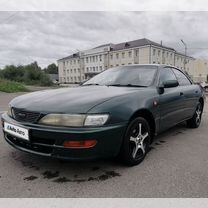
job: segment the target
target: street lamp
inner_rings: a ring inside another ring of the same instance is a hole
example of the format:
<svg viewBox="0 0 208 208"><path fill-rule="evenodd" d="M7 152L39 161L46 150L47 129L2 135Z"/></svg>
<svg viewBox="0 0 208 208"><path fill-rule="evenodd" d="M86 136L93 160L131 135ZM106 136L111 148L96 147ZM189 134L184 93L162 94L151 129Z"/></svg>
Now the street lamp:
<svg viewBox="0 0 208 208"><path fill-rule="evenodd" d="M181 41L183 44L185 48L185 53L184 66L184 70L186 73L186 64L187 50L187 45L181 38Z"/></svg>

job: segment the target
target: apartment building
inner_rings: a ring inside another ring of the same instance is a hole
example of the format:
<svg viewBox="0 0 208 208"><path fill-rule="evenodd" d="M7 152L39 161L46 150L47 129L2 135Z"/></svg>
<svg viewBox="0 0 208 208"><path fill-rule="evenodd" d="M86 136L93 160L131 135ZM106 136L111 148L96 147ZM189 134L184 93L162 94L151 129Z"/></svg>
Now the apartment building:
<svg viewBox="0 0 208 208"><path fill-rule="evenodd" d="M78 83L90 78L99 73L109 68L118 66L122 66L134 64L165 64L175 66L189 73L193 71L193 64L194 58L185 55L178 52L174 49L152 41L147 39L140 39L138 40L130 41L117 44L112 44L112 43L101 45L97 47L77 53L71 55L62 59L58 60L59 78L60 83Z"/></svg>

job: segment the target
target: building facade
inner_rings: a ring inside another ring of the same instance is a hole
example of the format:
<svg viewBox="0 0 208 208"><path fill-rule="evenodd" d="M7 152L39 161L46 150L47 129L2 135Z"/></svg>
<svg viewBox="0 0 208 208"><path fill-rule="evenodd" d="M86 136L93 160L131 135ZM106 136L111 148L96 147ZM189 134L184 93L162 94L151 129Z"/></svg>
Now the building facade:
<svg viewBox="0 0 208 208"><path fill-rule="evenodd" d="M165 64L175 66L187 72L193 77L191 73L194 71L193 66L194 58L185 55L178 52L172 48L164 46L155 42L151 41L147 39L141 39L132 41L116 44L111 43L99 46L95 48L76 53L70 56L58 60L59 78L59 83L79 83L85 80L90 78L106 69L118 66L122 66L134 64Z"/></svg>

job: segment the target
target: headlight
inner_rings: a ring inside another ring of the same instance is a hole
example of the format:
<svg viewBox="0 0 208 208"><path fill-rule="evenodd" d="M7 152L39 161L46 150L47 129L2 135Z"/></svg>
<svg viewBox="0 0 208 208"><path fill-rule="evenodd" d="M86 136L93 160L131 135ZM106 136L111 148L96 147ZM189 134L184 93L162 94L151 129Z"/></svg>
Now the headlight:
<svg viewBox="0 0 208 208"><path fill-rule="evenodd" d="M104 125L107 121L109 116L108 114L105 114L101 115L89 115L86 117L84 125L87 126L100 126Z"/></svg>
<svg viewBox="0 0 208 208"><path fill-rule="evenodd" d="M61 114L49 114L45 116L39 121L39 123L44 124L59 126L70 126L74 127L83 126L85 118L85 115L79 115Z"/></svg>
<svg viewBox="0 0 208 208"><path fill-rule="evenodd" d="M8 107L7 113L11 118L12 116L12 109L10 105Z"/></svg>
<svg viewBox="0 0 208 208"><path fill-rule="evenodd" d="M107 114L103 115L91 115L73 114L49 114L45 116L38 122L41 124L51 125L58 126L67 126L74 127L91 126L100 126L105 124L109 116Z"/></svg>

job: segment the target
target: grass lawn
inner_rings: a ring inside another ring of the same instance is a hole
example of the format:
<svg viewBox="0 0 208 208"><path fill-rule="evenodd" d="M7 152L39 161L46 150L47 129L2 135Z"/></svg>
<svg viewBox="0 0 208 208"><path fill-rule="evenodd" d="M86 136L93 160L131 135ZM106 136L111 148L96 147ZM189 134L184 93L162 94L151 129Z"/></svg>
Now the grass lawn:
<svg viewBox="0 0 208 208"><path fill-rule="evenodd" d="M9 93L16 92L25 92L29 90L21 83L15 82L16 81L11 81L3 79L0 79L0 91Z"/></svg>

